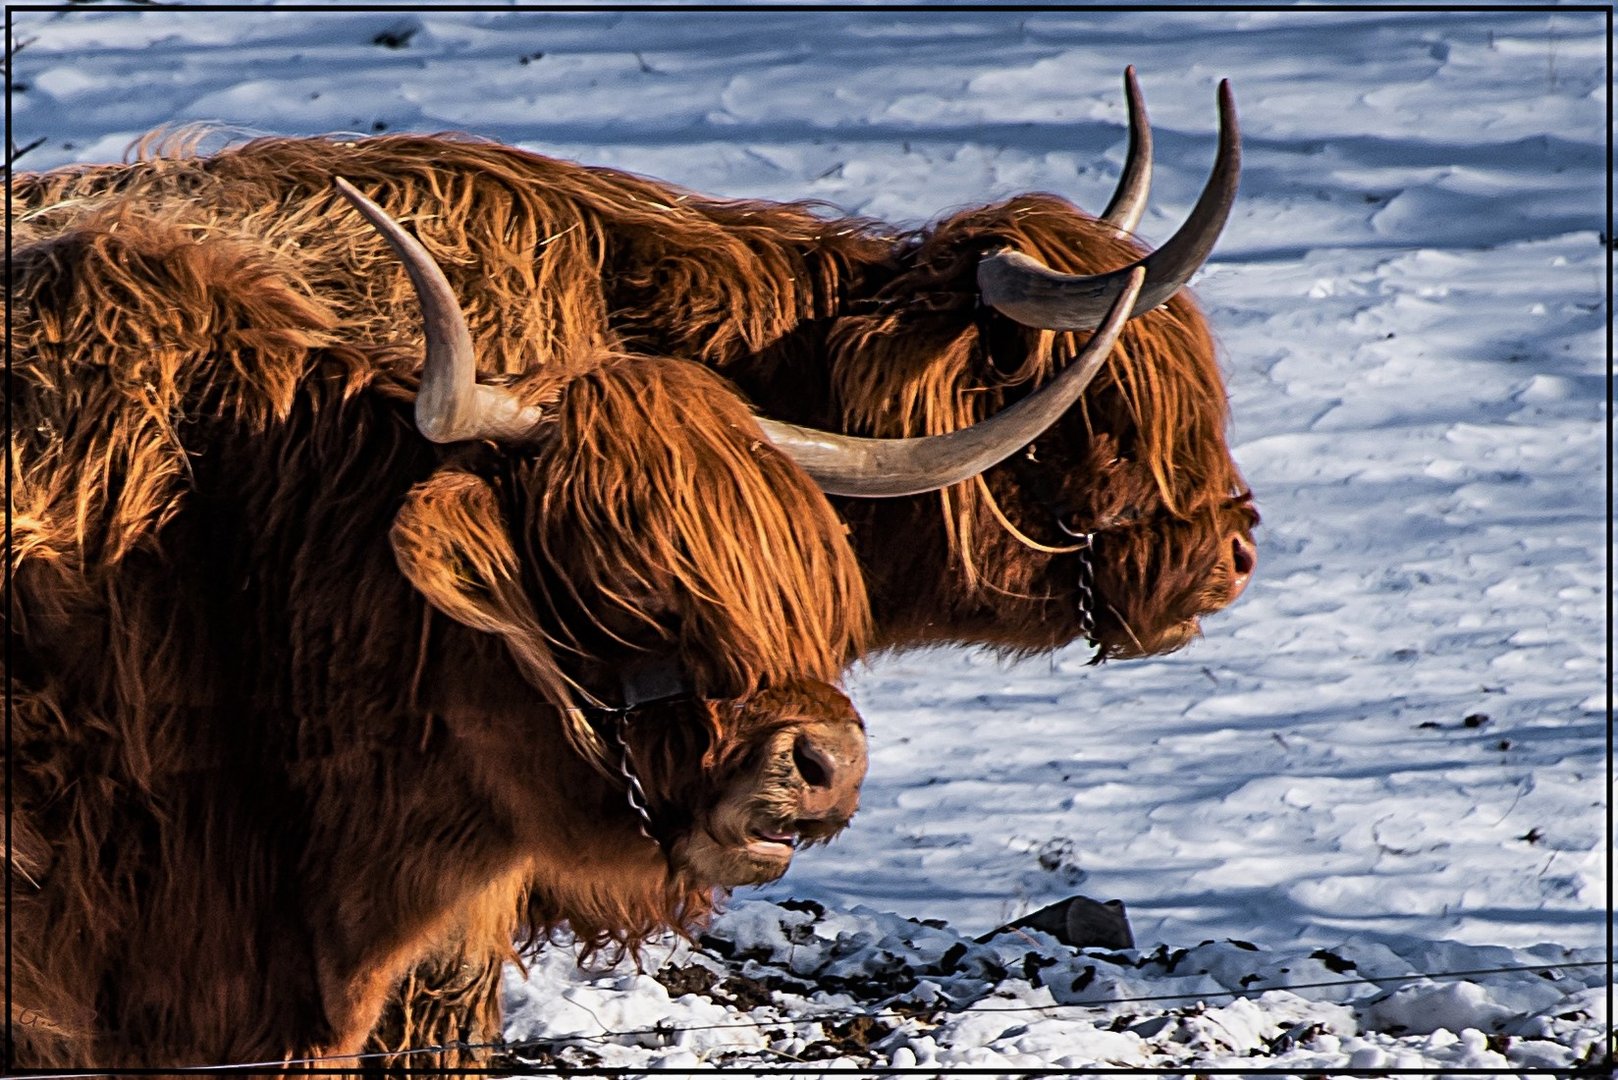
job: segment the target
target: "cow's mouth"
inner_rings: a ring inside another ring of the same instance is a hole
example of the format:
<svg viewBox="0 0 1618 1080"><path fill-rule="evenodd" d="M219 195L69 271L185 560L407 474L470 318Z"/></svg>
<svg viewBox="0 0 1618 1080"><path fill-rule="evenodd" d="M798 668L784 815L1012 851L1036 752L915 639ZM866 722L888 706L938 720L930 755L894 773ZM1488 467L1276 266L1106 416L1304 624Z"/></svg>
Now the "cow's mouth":
<svg viewBox="0 0 1618 1080"><path fill-rule="evenodd" d="M750 833L745 847L748 854L768 861L790 861L799 841L799 837L797 831L771 828L755 829Z"/></svg>

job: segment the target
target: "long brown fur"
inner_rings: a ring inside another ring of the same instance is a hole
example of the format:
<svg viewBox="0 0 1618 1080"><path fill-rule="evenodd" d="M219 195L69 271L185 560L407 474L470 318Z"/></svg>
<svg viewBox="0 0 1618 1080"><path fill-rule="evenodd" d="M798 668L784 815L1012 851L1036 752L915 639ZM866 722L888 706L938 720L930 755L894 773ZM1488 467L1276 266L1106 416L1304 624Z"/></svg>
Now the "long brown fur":
<svg viewBox="0 0 1618 1080"><path fill-rule="evenodd" d="M700 694L758 701L765 688L834 680L868 635L860 575L837 520L808 479L763 443L744 406L720 379L694 365L596 353L523 376L516 389L552 416L530 448L432 447L410 421L416 359L410 346L359 344L308 277L270 242L199 225L188 205L110 201L45 226L38 216L13 239L10 510L13 755L12 1035L19 1067L181 1066L357 1052L413 964L470 942L479 963L510 957L515 910L527 890L544 888L548 925L565 920L588 939L632 942L660 928L688 929L711 909L713 884L673 872L600 767L594 733L564 718L583 695L611 696L614 670L646 654L683 658ZM732 776L696 751L676 759L685 801ZM748 743L758 729L686 717L672 707L650 718ZM598 425L612 424L628 450L615 458ZM592 486L567 485L576 467Z"/></svg>
<svg viewBox="0 0 1618 1080"><path fill-rule="evenodd" d="M513 373L568 365L602 347L685 357L721 370L772 417L860 434L893 435L945 432L987 415L1046 382L1081 346L1085 335L1028 330L978 305L974 278L979 256L1005 246L1025 251L1058 270L1091 273L1129 264L1143 249L1054 195L1025 195L908 232L812 204L717 199L614 170L577 165L462 136L394 135L361 139L263 138L207 156L196 151L205 129L150 135L129 164L66 169L12 180L20 232L54 229L108 199L151 201L186 196L209 235L261 237L327 301L344 335L418 348L413 296L380 239L337 203L330 178L346 176L416 231L444 266L470 318L484 371ZM1162 307L1131 322L1083 404L1031 449L985 475L989 499L1022 533L1049 547L1070 544L1055 522L1094 532L1097 658L1143 655L1181 647L1197 633L1198 618L1231 600L1230 537L1249 534L1258 519L1226 445L1226 399L1210 333L1184 292ZM870 647L965 641L1021 654L1058 647L1079 638L1080 559L1031 550L998 523L978 486L964 483L937 495L872 501L832 500L850 525L876 619Z"/></svg>
<svg viewBox="0 0 1618 1080"><path fill-rule="evenodd" d="M105 202L186 197L211 234L258 237L305 276L356 338L420 347L414 296L385 243L335 195L331 177L342 174L415 232L445 271L463 304L484 371L513 373L618 346L653 354L695 356L720 368L767 347L806 319L830 313L867 263L887 249L874 222L872 237L816 215L813 205L709 200L618 171L550 159L472 138L405 136L357 140L260 139L210 157L193 153L202 132L184 130L147 136L131 165L72 168L15 177L12 190L18 230L59 228L61 222Z"/></svg>
<svg viewBox="0 0 1618 1080"><path fill-rule="evenodd" d="M870 220L832 216L815 204L719 200L610 169L585 167L466 137L402 135L353 140L266 138L203 157L192 152L201 131L148 136L133 164L57 170L12 183L25 225L76 213L106 197L162 198L184 191L218 232L264 235L332 300L342 320L374 339L416 344L410 293L379 240L351 215L336 214L330 177L343 174L413 227L448 270L467 309L487 371L524 371L603 345L698 359L728 374L771 416L855 433L916 434L953 430L1044 384L1082 342L1083 335L1027 330L977 305L977 258L1002 246L1026 251L1061 271L1094 272L1126 265L1143 251L1055 195L1026 195L906 233ZM1185 293L1130 323L1081 410L1048 436L1044 481L1081 526L1098 486L1122 479L1079 468L1095 455L1094 435L1111 435L1122 459L1101 464L1156 489L1134 506L1130 529L1097 517L1101 656L1137 655L1179 647L1195 632L1197 617L1225 604L1229 535L1249 532L1257 520L1225 443L1225 395L1205 321ZM971 484L938 495L867 504L841 503L871 582L879 645L949 640L985 643L1019 653L1047 649L1076 638L1073 559L1029 550L999 528ZM1054 515L1006 465L986 477L1001 507L1025 534L1048 539ZM897 528L919 542L898 553L886 541Z"/></svg>

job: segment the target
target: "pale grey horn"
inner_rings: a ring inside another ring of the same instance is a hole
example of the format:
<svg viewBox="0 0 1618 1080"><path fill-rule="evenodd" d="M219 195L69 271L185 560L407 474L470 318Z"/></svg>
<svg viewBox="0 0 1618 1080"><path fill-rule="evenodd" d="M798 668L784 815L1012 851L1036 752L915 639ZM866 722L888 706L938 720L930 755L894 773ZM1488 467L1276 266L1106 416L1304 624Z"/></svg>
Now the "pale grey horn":
<svg viewBox="0 0 1618 1080"><path fill-rule="evenodd" d="M417 429L432 442L447 443L475 440L519 441L531 434L543 417L540 408L523 405L508 389L477 384L474 346L462 310L442 270L420 242L344 178L334 178L335 187L371 223L401 260L414 287L422 313L426 351L415 409Z"/></svg>
<svg viewBox="0 0 1618 1080"><path fill-rule="evenodd" d="M1166 302L1184 285L1208 257L1225 223L1236 195L1240 169L1240 139L1233 98L1227 79L1219 87L1220 130L1218 155L1208 181L1185 223L1162 247L1128 267L1097 275L1064 274L1021 252L1006 250L988 256L979 262L977 280L984 303L1023 325L1050 330L1089 330L1100 324L1133 268L1144 267L1147 276L1132 314L1138 316Z"/></svg>
<svg viewBox="0 0 1618 1080"><path fill-rule="evenodd" d="M970 427L934 436L880 439L835 434L759 417L758 424L772 443L799 464L826 493L845 496L892 497L923 493L965 481L1000 462L1033 441L1067 412L1099 371L1135 305L1147 271L1138 267L1125 271L1125 281L1103 321L1076 358L1049 384L1008 408Z"/></svg>
<svg viewBox="0 0 1618 1080"><path fill-rule="evenodd" d="M1129 121L1129 142L1125 162L1118 185L1101 218L1122 233L1133 233L1141 220L1148 200L1152 168L1152 136L1143 98L1133 66L1127 66L1124 75L1124 79Z"/></svg>

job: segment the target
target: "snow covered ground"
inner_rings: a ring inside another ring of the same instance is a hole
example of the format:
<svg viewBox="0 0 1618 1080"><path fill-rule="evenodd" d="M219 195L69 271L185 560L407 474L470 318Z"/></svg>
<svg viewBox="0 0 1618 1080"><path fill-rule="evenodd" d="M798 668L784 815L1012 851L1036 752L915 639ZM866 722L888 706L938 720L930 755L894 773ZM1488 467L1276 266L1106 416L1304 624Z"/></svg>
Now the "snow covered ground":
<svg viewBox="0 0 1618 1080"><path fill-rule="evenodd" d="M1215 81L1233 78L1245 134L1242 200L1197 290L1222 341L1237 452L1264 514L1258 576L1244 599L1179 656L1087 669L1081 650L1020 664L949 650L888 656L854 673L851 688L871 727L872 765L859 821L832 847L805 853L781 883L738 896L702 949L653 950L645 968L580 974L563 949L510 976L509 1038L533 1041L527 1061L679 1066L728 1061L1036 1066L1525 1067L1569 1064L1604 1036L1608 996L1605 564L1606 17L1588 12L730 12L13 12L18 54L10 103L20 168L118 159L131 139L159 124L208 119L256 133L462 129L723 194L821 200L908 224L1025 189L1057 190L1094 209L1109 195L1123 154L1121 68L1139 69L1157 136L1158 177L1143 233L1161 240L1190 208L1213 154ZM1079 954L1036 932L970 939L1073 892L1127 903L1139 950ZM1426 980L1402 975L1502 968L1531 970Z"/></svg>

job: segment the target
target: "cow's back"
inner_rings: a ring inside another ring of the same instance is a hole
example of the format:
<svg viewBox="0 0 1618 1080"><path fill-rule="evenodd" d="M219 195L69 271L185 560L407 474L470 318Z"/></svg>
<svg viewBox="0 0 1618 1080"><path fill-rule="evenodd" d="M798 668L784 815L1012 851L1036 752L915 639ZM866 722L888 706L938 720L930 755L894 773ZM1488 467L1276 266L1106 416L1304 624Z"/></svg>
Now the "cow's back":
<svg viewBox="0 0 1618 1080"><path fill-rule="evenodd" d="M265 137L206 156L195 153L196 131L148 136L130 164L66 168L14 178L11 189L19 221L61 219L114 198L137 203L183 199L206 230L258 240L286 259L332 307L345 331L365 340L420 348L419 316L408 281L382 240L338 197L331 180L340 175L362 189L419 237L447 274L466 314L485 373L517 373L541 364L577 364L606 350L686 357L723 369L769 351L836 307L891 250L891 231L873 222L830 215L814 204L713 199L617 170L584 166L465 136Z"/></svg>

